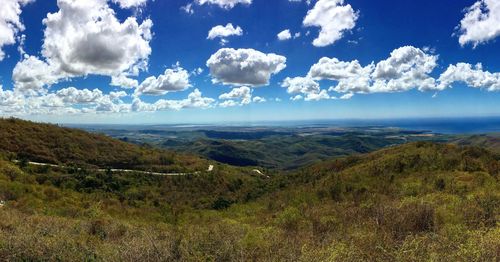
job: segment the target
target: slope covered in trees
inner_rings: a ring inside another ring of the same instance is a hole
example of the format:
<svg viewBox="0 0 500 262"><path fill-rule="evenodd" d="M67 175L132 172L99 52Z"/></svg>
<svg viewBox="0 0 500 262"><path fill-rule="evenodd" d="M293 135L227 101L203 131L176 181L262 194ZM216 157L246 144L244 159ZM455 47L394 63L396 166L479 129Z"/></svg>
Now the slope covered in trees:
<svg viewBox="0 0 500 262"><path fill-rule="evenodd" d="M164 150L159 150L144 146L142 147L110 138L104 135L92 134L81 130L61 127L56 125L35 123L17 119L11 118L9 119L0 119L0 151L12 158L54 164L70 164L108 168L134 169L164 171L206 169L208 163L195 156L191 156L184 154L178 154Z"/></svg>
<svg viewBox="0 0 500 262"><path fill-rule="evenodd" d="M0 162L0 196L5 202L0 213L0 260L37 260L172 261L424 261L497 261L500 257L500 211L499 156L481 148L420 142L385 149L373 153L326 161L296 171L273 175L268 179L248 170L217 165L213 173L204 172L194 177L149 177L118 174L110 176L88 172L72 173L35 167L19 168L8 162Z"/></svg>

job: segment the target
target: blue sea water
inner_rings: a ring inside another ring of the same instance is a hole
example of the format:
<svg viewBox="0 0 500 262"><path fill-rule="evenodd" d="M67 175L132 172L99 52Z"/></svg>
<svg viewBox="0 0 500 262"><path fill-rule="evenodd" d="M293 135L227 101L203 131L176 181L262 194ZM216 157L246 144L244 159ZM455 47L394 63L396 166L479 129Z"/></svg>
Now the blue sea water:
<svg viewBox="0 0 500 262"><path fill-rule="evenodd" d="M134 130L154 127L183 128L194 129L214 127L253 127L257 126L278 127L375 127L391 127L414 131L424 131L442 134L477 134L500 133L500 117L466 117L462 118L417 118L395 119L349 119L327 120L312 120L290 121L254 122L223 123L203 124L191 124L187 123L181 124L138 125L66 125L71 127L100 130L103 129L115 129Z"/></svg>
<svg viewBox="0 0 500 262"><path fill-rule="evenodd" d="M428 131L433 133L450 134L476 134L495 133L500 132L500 117L483 117L479 118L430 118L394 119L377 119L363 120L359 119L343 120L328 120L316 121L315 125L324 125L346 127L381 126L382 127L394 127L407 130L422 131Z"/></svg>

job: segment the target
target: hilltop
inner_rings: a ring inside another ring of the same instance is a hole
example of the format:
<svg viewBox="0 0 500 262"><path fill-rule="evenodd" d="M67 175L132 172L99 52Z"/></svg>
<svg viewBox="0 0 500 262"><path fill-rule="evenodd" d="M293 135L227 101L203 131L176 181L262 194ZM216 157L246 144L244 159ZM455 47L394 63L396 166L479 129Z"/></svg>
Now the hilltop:
<svg viewBox="0 0 500 262"><path fill-rule="evenodd" d="M452 141L454 143L464 146L475 146L487 149L496 153L500 153L500 134L498 133L492 133L494 134L473 135L459 138Z"/></svg>
<svg viewBox="0 0 500 262"><path fill-rule="evenodd" d="M151 147L131 144L99 134L93 134L77 129L61 127L57 125L31 122L12 118L7 119L0 119L0 153L7 155L12 159L23 160L53 164L59 164L106 168L136 169L143 170L170 171L202 170L207 168L208 162L193 155L175 153L171 151L155 149Z"/></svg>

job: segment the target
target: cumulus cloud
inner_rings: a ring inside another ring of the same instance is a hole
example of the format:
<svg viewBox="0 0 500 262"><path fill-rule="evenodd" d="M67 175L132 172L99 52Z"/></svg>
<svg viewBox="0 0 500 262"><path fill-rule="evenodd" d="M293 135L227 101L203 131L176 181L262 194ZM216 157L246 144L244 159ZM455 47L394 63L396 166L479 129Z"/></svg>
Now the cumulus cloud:
<svg viewBox="0 0 500 262"><path fill-rule="evenodd" d="M493 73L483 70L483 66L479 63L474 66L470 64L466 63L459 63L455 65L451 65L440 75L439 80L439 85L441 89L452 87L453 83L463 83L470 87L477 88L481 88L485 89L489 91L500 91L500 72Z"/></svg>
<svg viewBox="0 0 500 262"><path fill-rule="evenodd" d="M80 104L93 103L103 98L104 96L101 90L97 89L90 90L86 89L79 90L74 87L70 87L68 88L62 89L56 92L56 95L61 98L64 103L76 104Z"/></svg>
<svg viewBox="0 0 500 262"><path fill-rule="evenodd" d="M353 93L349 93L342 95L339 99L343 100L347 100L352 98L354 95Z"/></svg>
<svg viewBox="0 0 500 262"><path fill-rule="evenodd" d="M410 46L405 46L394 50L388 59L381 61L376 65L372 75L374 82L374 91L383 92L391 92L406 91L413 88L416 88L421 91L433 90L436 89L435 80L429 75L437 65L438 56L436 55L429 54L418 48Z"/></svg>
<svg viewBox="0 0 500 262"><path fill-rule="evenodd" d="M2 86L0 84L0 114L3 113L18 112L22 110L25 102L24 97L19 94L14 93L12 90L4 90Z"/></svg>
<svg viewBox="0 0 500 262"><path fill-rule="evenodd" d="M223 48L219 50L209 58L206 64L209 69L214 83L222 83L226 85L237 85L241 86L245 85L254 87L268 85L272 75L278 73L286 67L286 57L278 55L273 53L267 54L261 52L253 49L241 49Z"/></svg>
<svg viewBox="0 0 500 262"><path fill-rule="evenodd" d="M122 8L128 8L144 6L146 4L147 0L111 0L115 3L120 4L118 5Z"/></svg>
<svg viewBox="0 0 500 262"><path fill-rule="evenodd" d="M470 43L475 47L479 44L486 42L500 36L500 1L496 0L479 0L466 10L467 11L458 28L460 36L459 37L459 43L463 46Z"/></svg>
<svg viewBox="0 0 500 262"><path fill-rule="evenodd" d="M277 34L277 36L278 40L283 41L291 39L292 37L291 33L289 29L285 29L287 30L284 30Z"/></svg>
<svg viewBox="0 0 500 262"><path fill-rule="evenodd" d="M139 84L137 80L129 78L125 74L121 74L117 76L112 76L112 79L110 85L120 87L126 89L130 89L138 87Z"/></svg>
<svg viewBox="0 0 500 262"><path fill-rule="evenodd" d="M151 76L145 79L138 87L134 93L138 95L144 94L151 95L163 95L169 92L173 92L182 91L187 89L192 86L189 81L189 72L181 67L177 66L172 69L166 69L164 73L157 77Z"/></svg>
<svg viewBox="0 0 500 262"><path fill-rule="evenodd" d="M179 110L187 108L209 108L213 106L216 100L207 97L203 97L201 92L197 88L193 92L188 95L188 98L181 100L169 100L161 99L153 103L148 103L141 101L138 97L134 98L131 106L131 110L137 112L147 112L167 110Z"/></svg>
<svg viewBox="0 0 500 262"><path fill-rule="evenodd" d="M233 100L238 100L240 101L239 105L246 105L252 102L252 91L249 87L243 86L242 87L234 88L229 92L228 93L224 93L219 96L219 99L224 100L230 100L235 101ZM232 104L234 103L228 102L226 104Z"/></svg>
<svg viewBox="0 0 500 262"><path fill-rule="evenodd" d="M341 61L336 58L331 58L323 57L315 64L311 68L308 74L311 78L322 80L326 79L329 80L333 80L338 82L337 86L335 87L338 92L363 92L367 93L370 92L371 80L371 74L374 68L373 64L364 67L356 60L348 62Z"/></svg>
<svg viewBox="0 0 500 262"><path fill-rule="evenodd" d="M19 32L23 31L25 28L21 21L20 16L22 11L21 8L25 5L33 1L34 0L4 0L1 2L0 15L0 62L5 58L5 54L3 50L3 46L15 44Z"/></svg>
<svg viewBox="0 0 500 262"><path fill-rule="evenodd" d="M135 17L128 17L122 24L118 19L114 11L109 6L106 0L90 0L84 1L58 0L57 4L59 8L58 12L48 14L43 23L46 27L44 31L44 40L42 48L42 53L44 60L36 58L42 62L33 63L33 59L29 60L25 59L16 65L18 75L30 75L30 71L22 71L28 68L32 69L35 73L46 71L50 72L52 76L38 77L31 77L35 82L20 82L15 84L26 87L33 86L39 89L46 85L52 84L54 79L84 76L91 74L111 76L117 76L125 72L132 74L138 74L138 72L147 68L147 63L151 50L149 43L152 38L151 30L152 22L149 18L139 24ZM36 68L34 66L48 67L50 69ZM48 82L41 81L45 79L52 80ZM23 65L30 62L29 66Z"/></svg>
<svg viewBox="0 0 500 262"><path fill-rule="evenodd" d="M20 91L20 92L33 94L45 92L44 86L53 84L57 82L62 76L55 72L57 70L52 66L34 56L25 55L22 61L17 64L14 68L12 77L16 90Z"/></svg>
<svg viewBox="0 0 500 262"><path fill-rule="evenodd" d="M320 27L320 31L318 37L313 40L313 45L317 47L322 47L330 45L341 39L346 31L348 31L354 28L359 15L353 9L349 4L344 5L344 0L318 0L314 6L307 14L303 21L303 25L307 27Z"/></svg>
<svg viewBox="0 0 500 262"><path fill-rule="evenodd" d="M228 23L226 26L218 25L212 28L209 32L207 38L208 39L212 40L216 38L222 38L222 39L226 38L230 36L240 36L243 34L243 30L239 26L235 27L231 24L233 23Z"/></svg>
<svg viewBox="0 0 500 262"><path fill-rule="evenodd" d="M287 93L292 94L303 93L301 94L315 93L319 93L320 89L320 85L310 77L296 77L292 78L288 77L282 82L281 86L287 88Z"/></svg>
<svg viewBox="0 0 500 262"><path fill-rule="evenodd" d="M342 61L335 58L321 58L318 63L312 66L308 74L309 77L318 80L332 80L337 82L337 86L332 86L329 90L341 93L366 93L389 92L398 92L407 91L415 88L421 91L436 90L440 90L440 87L436 85L436 80L429 75L437 65L438 56L424 52L423 50L410 46L403 46L391 52L390 57L377 63L372 63L364 67L356 60L348 62Z"/></svg>
<svg viewBox="0 0 500 262"><path fill-rule="evenodd" d="M125 112L129 111L130 105L124 104L121 98L128 95L124 92L112 92L105 94L98 89L91 90L87 89L80 90L73 87L64 88L52 93L34 96L30 96L14 91L5 91L0 88L0 115L8 114L13 115L65 114L88 113L95 113L104 111L109 112Z"/></svg>
<svg viewBox="0 0 500 262"><path fill-rule="evenodd" d="M285 78L281 85L283 87L287 88L287 93L296 95L291 99L294 101L303 99L307 101L316 101L324 99L329 99L330 97L326 90L321 90L319 83L307 75L306 77L297 77L291 78L289 77Z"/></svg>
<svg viewBox="0 0 500 262"><path fill-rule="evenodd" d="M122 91L112 92L105 94L98 89L79 89L72 87L61 89L55 92L36 96L29 96L10 90L3 90L0 85L0 115L35 115L86 114L109 113L148 112L167 110L178 110L192 108L209 108L215 106L215 99L202 96L202 93L197 89L190 93L186 99L176 100L169 100L161 99L153 103L148 103L141 101L139 97L134 97L133 103L125 103L122 98L128 96L126 92Z"/></svg>
<svg viewBox="0 0 500 262"><path fill-rule="evenodd" d="M240 104L236 101L232 100L226 100L219 104L219 106L223 108L232 107L238 106Z"/></svg>
<svg viewBox="0 0 500 262"><path fill-rule="evenodd" d="M254 96L256 97L253 97L252 101L255 103L263 103L267 101L265 98L258 96Z"/></svg>
<svg viewBox="0 0 500 262"><path fill-rule="evenodd" d="M204 4L212 5L216 5L224 9L231 9L233 8L238 4L248 5L252 4L252 0L195 0L195 3L198 5L206 5Z"/></svg>
<svg viewBox="0 0 500 262"><path fill-rule="evenodd" d="M317 101L321 100L330 99L331 98L327 91L328 90L322 90L318 93L308 93L304 99L306 101Z"/></svg>

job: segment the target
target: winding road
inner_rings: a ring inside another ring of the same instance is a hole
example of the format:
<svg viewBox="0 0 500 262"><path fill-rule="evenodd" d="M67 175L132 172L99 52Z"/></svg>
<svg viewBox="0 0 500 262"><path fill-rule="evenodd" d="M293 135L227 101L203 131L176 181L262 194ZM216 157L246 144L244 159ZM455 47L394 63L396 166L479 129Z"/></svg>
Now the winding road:
<svg viewBox="0 0 500 262"><path fill-rule="evenodd" d="M95 169L99 172L106 172L110 171L114 173L133 173L150 175L157 176L179 176L196 175L202 173L199 171L197 171L193 173L169 173L153 172L140 170L120 169ZM26 162L30 165L37 166L44 166L62 168L66 168L66 166L60 165L51 164L47 163L33 162L29 161L31 162ZM208 172L214 171L213 170L213 165L210 165L207 171ZM11 162L17 163L21 162L18 160L14 160Z"/></svg>

